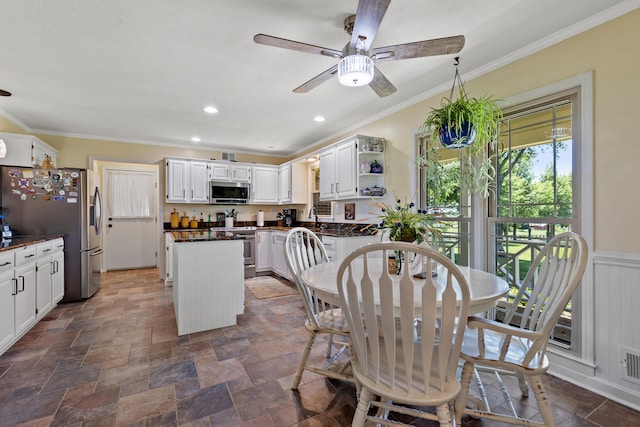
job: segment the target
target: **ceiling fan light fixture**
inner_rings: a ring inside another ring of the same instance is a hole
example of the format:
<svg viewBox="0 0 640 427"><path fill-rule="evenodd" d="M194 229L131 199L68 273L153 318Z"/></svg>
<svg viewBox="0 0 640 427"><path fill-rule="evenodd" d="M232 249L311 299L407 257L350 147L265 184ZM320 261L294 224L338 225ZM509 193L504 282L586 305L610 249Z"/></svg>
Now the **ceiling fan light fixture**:
<svg viewBox="0 0 640 427"><path fill-rule="evenodd" d="M374 74L374 67L373 60L368 56L360 54L353 54L345 57L341 59L338 65L338 78L340 83L345 86L356 87L367 85L372 81Z"/></svg>

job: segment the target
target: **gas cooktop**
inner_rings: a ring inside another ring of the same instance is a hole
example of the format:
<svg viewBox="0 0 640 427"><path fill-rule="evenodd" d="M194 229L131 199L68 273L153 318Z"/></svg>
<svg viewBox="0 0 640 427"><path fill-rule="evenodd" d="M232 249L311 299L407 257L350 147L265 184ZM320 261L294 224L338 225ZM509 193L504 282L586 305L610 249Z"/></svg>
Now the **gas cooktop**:
<svg viewBox="0 0 640 427"><path fill-rule="evenodd" d="M243 226L239 227L211 227L210 230L213 231L227 231L231 232L244 231L254 231L258 228L255 226Z"/></svg>

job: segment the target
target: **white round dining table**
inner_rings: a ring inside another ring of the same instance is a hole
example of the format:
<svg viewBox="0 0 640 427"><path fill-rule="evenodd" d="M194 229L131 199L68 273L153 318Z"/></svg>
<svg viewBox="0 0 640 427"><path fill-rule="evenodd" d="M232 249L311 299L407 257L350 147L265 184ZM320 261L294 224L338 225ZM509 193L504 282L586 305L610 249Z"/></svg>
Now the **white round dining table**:
<svg viewBox="0 0 640 427"><path fill-rule="evenodd" d="M505 280L493 274L477 269L459 266L460 270L467 281L470 291L470 300L469 313L471 314L487 312L493 308L498 300L507 293L509 287ZM341 306L337 286L337 273L341 263L336 260L311 267L304 271L301 276L302 281L310 288L314 290L321 299L330 304L337 306ZM370 262L367 269L374 278L382 272L382 262ZM438 299L445 286L446 275L442 270L442 274L438 274L433 277L437 284L439 290ZM354 277L361 277L364 271L361 264L353 262ZM426 279L417 279L418 284ZM419 292L420 287L416 285L416 291ZM416 298L418 304L421 298ZM455 282L453 286L459 286Z"/></svg>

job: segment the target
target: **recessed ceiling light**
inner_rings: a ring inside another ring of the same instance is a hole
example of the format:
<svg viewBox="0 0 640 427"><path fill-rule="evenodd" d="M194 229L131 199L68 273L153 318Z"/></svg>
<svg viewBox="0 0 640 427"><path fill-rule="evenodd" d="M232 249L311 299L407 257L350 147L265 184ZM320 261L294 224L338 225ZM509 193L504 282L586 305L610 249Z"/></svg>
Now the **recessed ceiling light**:
<svg viewBox="0 0 640 427"><path fill-rule="evenodd" d="M323 122L325 121L325 117L320 115L318 115L314 117L314 121L319 122Z"/></svg>
<svg viewBox="0 0 640 427"><path fill-rule="evenodd" d="M271 150L276 148L273 146L268 146L267 148Z"/></svg>
<svg viewBox="0 0 640 427"><path fill-rule="evenodd" d="M211 106L207 106L205 107L204 107L203 111L210 114L214 114L218 113L218 111L215 107Z"/></svg>
<svg viewBox="0 0 640 427"><path fill-rule="evenodd" d="M201 141L200 137L196 136L195 136L191 138L191 141L197 143L201 142Z"/></svg>

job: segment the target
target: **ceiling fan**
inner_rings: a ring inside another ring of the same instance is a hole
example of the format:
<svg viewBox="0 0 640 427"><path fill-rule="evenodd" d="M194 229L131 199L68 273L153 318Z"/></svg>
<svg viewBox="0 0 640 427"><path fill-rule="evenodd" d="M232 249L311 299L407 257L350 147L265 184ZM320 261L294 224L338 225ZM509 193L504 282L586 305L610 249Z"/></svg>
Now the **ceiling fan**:
<svg viewBox="0 0 640 427"><path fill-rule="evenodd" d="M351 35L351 40L341 51L263 34L256 34L253 42L303 52L328 56L341 60L337 64L294 89L294 93L305 93L318 86L336 74L343 85L350 86L362 86L367 84L381 97L388 96L397 90L393 84L386 78L373 63L379 62L458 53L464 45L466 39L462 35L375 48L371 48L378 29L391 0L359 0L356 14L345 18L345 31Z"/></svg>

